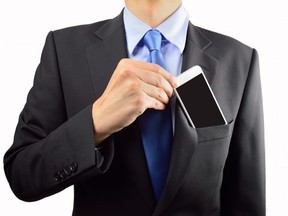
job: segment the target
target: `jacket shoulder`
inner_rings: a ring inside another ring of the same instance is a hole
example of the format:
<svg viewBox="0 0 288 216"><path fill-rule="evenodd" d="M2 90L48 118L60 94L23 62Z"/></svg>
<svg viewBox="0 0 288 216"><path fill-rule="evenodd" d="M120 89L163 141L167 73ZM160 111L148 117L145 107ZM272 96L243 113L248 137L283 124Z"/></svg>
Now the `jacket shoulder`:
<svg viewBox="0 0 288 216"><path fill-rule="evenodd" d="M79 44L77 43L83 44L88 43L92 40L96 38L94 33L102 27L105 23L109 21L110 20L104 20L102 21L96 22L94 23L81 25L68 27L66 28L55 30L52 32L56 41L66 44L67 43L68 44L72 43L75 45Z"/></svg>
<svg viewBox="0 0 288 216"><path fill-rule="evenodd" d="M218 45L220 46L237 48L244 49L252 49L251 47L245 44L237 39L234 38L220 33L216 32L200 27L197 26L196 28L204 35L213 42L214 45Z"/></svg>
<svg viewBox="0 0 288 216"><path fill-rule="evenodd" d="M236 39L226 35L212 31L200 27L196 27L198 30L200 32L207 38L211 41L211 45L208 49L207 52L211 52L216 57L222 58L225 56L236 56L240 57L241 55L242 57L249 56L250 58L252 51L253 53L253 48L247 45Z"/></svg>

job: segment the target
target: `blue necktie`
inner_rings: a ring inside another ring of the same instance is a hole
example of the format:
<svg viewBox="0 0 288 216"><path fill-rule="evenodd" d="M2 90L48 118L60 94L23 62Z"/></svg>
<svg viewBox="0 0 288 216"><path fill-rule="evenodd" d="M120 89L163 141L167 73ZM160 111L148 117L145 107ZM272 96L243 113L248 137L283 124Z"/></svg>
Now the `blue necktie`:
<svg viewBox="0 0 288 216"><path fill-rule="evenodd" d="M171 153L171 149L173 136L172 122L171 109L170 104L167 104L166 109L162 111L150 109L145 111L145 112L139 119L143 144L151 180L157 202L160 198L165 185L168 173ZM149 61L159 65L166 69L165 63L161 51L162 36L160 32L156 30L149 30L145 35L142 40L143 42L148 48L150 52L150 57Z"/></svg>

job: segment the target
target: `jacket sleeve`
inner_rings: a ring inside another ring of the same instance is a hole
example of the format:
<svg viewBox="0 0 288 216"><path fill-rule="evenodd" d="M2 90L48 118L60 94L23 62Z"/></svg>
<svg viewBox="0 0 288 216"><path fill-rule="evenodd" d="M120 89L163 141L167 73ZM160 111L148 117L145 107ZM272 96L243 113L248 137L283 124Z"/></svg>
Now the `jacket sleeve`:
<svg viewBox="0 0 288 216"><path fill-rule="evenodd" d="M249 71L243 96L236 120L228 156L224 170L223 183L221 190L221 211L223 216L234 216L238 215L245 216L265 216L265 162L264 139L264 130L263 113L261 87L258 55L256 50L253 50Z"/></svg>
<svg viewBox="0 0 288 216"><path fill-rule="evenodd" d="M90 177L103 173L108 169L113 157L113 138L107 138L103 152L105 159L103 164L102 154L95 150L93 122L92 119L92 104L88 105L78 113L72 117L68 119L66 112L64 95L61 83L61 79L54 40L52 31L47 36L45 45L42 53L41 60L36 72L33 85L28 95L26 103L19 117L19 121L15 132L14 143L4 156L4 167L6 176L13 191L18 198L27 201L32 201L40 199L60 191L69 186Z"/></svg>

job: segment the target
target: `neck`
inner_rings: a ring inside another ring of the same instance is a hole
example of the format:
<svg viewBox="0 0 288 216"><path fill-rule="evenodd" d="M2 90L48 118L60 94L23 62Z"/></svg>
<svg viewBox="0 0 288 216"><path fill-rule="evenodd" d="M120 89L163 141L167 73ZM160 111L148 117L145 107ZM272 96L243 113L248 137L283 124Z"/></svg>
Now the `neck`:
<svg viewBox="0 0 288 216"><path fill-rule="evenodd" d="M172 14L176 11L181 4L182 0L125 0L126 7L130 10L129 11L152 28L156 28L158 26L164 21Z"/></svg>

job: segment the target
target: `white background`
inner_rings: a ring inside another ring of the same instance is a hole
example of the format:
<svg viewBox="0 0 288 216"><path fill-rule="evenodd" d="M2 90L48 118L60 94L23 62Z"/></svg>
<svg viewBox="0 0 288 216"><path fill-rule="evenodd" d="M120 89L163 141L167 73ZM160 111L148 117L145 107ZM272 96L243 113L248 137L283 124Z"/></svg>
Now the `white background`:
<svg viewBox="0 0 288 216"><path fill-rule="evenodd" d="M218 0L194 1L185 0L184 4L190 15L190 20L196 25L231 36L258 50L260 57L260 62L264 102L266 141L267 193L267 216L288 216L288 144L287 138L288 130L288 66L287 44L288 32L288 10L284 0L265 1L255 0L244 0L240 1ZM79 1L71 0L51 0L47 1L35 0L12 0L0 2L0 108L0 138L0 157L2 161L4 153L12 143L14 131L18 120L18 116L26 100L27 93L32 85L34 73L39 61L46 35L48 31L75 25L94 22L117 16L124 5L123 0L104 0L100 1L94 0ZM26 203L17 199L11 191L5 178L2 167L0 173L0 216L24 215L61 216L71 215L73 200L73 191L71 187L60 193L37 202Z"/></svg>

